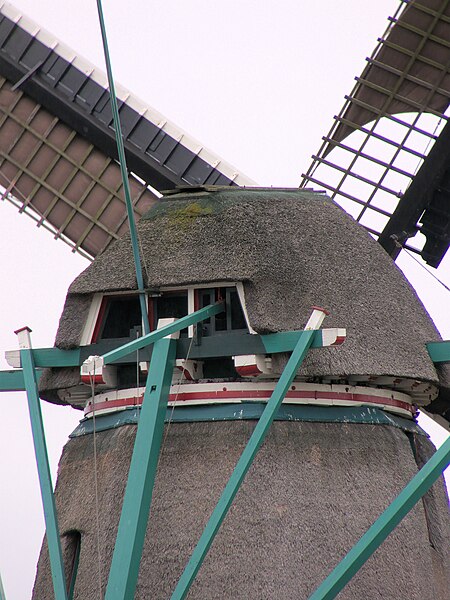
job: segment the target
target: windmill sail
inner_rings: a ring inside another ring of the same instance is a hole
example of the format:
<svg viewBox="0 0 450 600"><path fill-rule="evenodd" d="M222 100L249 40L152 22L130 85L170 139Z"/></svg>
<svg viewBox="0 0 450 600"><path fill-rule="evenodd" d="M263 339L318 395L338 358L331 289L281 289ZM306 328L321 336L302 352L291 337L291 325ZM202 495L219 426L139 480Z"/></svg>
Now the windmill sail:
<svg viewBox="0 0 450 600"><path fill-rule="evenodd" d="M94 258L126 230L126 214L114 135L106 75L7 3L0 4L0 184L4 190L3 196L72 246L74 250ZM130 180L133 202L137 220L156 200L161 190L174 188L178 185L254 185L253 181L239 172L126 90L118 86L117 92L128 166L132 173Z"/></svg>
<svg viewBox="0 0 450 600"><path fill-rule="evenodd" d="M450 193L447 186L448 150L441 151L448 133L446 112L450 102L450 3L445 0L426 0L406 2L402 0L394 16L389 18L389 24L356 84L329 132L302 181L302 187L314 183L332 192L332 197L372 233L393 257L397 256L402 246L421 229L426 238L416 238L411 246L431 265L437 267L445 254L450 241ZM433 145L441 135L440 151L432 152ZM415 177L421 185L409 185Z"/></svg>

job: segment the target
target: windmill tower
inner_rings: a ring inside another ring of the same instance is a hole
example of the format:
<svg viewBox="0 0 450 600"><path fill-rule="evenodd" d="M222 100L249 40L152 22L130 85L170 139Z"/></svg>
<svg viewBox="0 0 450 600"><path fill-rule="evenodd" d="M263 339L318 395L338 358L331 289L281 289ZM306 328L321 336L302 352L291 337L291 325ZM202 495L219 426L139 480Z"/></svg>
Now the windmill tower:
<svg viewBox="0 0 450 600"><path fill-rule="evenodd" d="M164 276L159 279L153 280L153 283L151 283L151 279L148 280L149 287L149 291L152 287L151 291L153 295L154 300L151 300L151 302L157 303L153 305L156 309L156 315L157 313L159 308L164 312L166 309L164 308L164 292L165 290L166 294L170 292L175 292L180 291L180 287L183 286L188 286L189 288L188 284L192 284L193 289L192 291L186 290L187 292L187 299L188 311L189 309L189 296L192 298L191 303L191 305L193 301L195 307L195 289L205 290L210 293L209 298L212 298L211 294L213 294L213 289L214 291L214 298L216 293L215 291L216 289L221 290L223 291L219 292L219 296L222 297L225 295L225 299L227 299L229 303L230 306L232 306L232 302L231 295L232 293L236 294L233 297L236 298L236 295L239 301L243 316L243 320L250 333L250 328L255 330L256 325L252 327L252 321L250 317L251 312L253 309L253 317L254 315L255 311L257 315L258 305L258 303L262 303L263 301L263 297L268 295L264 293L264 289L266 291L270 289L269 284L266 284L269 286L265 289L262 283L260 289L261 295L256 293L256 291L251 289L252 288L247 288L247 290L244 289L244 282L247 281L246 276L251 283L252 279L250 279L250 275L242 274L238 275L237 271L236 271L234 276L230 279L227 277L217 279L218 275L218 271L221 269L216 269L214 276L212 274L210 278L204 279L204 275L197 277L199 278L191 279L186 279L186 276L184 275L185 278L174 278L171 282L168 283ZM95 333L101 337L104 333L104 328L106 327L106 323L107 322L103 323L100 321L94 319L96 318L92 315L95 315L95 311L101 309L102 303L100 297L95 300L91 297L87 298L86 296L88 296L91 294L103 294L108 291L112 291L116 292L118 291L122 292L124 289L127 290L130 288L126 286L132 285L131 286L134 284L130 283L132 284L127 283L124 287L120 287L124 285L123 282L119 282L119 287L115 287L116 283L110 283L104 280L103 278L102 285L107 287L102 287L98 289L98 290L94 292L92 288L87 288L89 287L83 288L84 287L78 288L77 287L77 281L74 285L73 289L71 289L71 295L73 291L73 293L68 300L68 306L65 311L63 318L62 325L63 329L59 331L58 338L58 342L61 346L64 345L69 346L73 343L76 345L80 343L81 341L81 337L79 341L75 342L73 342L73 340L70 336L71 332L70 331L70 325L71 317L70 315L72 314L72 319L75 313L71 312L70 311L70 303L74 303L79 302L81 303L77 305L79 310L78 309L76 315L83 315L83 310L88 311L88 308L91 315L91 320L95 320L96 325L98 322L98 331ZM71 397L74 403L79 402L83 402L83 400L86 400L85 393L86 395L86 390L82 385L78 385L80 384L80 378L78 373L75 369L71 372L60 372L59 374L55 373L49 374L51 373L48 373L44 375L44 379L42 382L43 390L47 390L43 392L43 395L47 395L48 399L54 399L52 400L58 399L58 401L67 401ZM402 386L406 386L406 390L408 390L408 386L411 382L411 380L416 380L421 382L422 386L422 387L414 385L414 389L413 391L415 395L414 394L414 399L419 402L419 396L422 396L420 401L428 403L430 400L434 398L435 394L435 389L432 387L437 385L438 381L436 378L436 374L433 372L429 370L427 372L426 367L422 366L425 365L426 365L428 360L428 365L431 369L433 368L430 364L428 358L422 354L423 364L423 365L421 360L421 367L416 370L416 367L412 365L407 366L409 365L404 364L396 370L393 371L395 376L394 379L398 378L402 379L400 385ZM349 381L346 381L345 376L344 378L342 377L343 373L337 369L335 371L329 372L330 367L331 369L331 365L330 361L324 361L328 364L326 364L326 369L324 366L324 370L320 371L320 365L316 365L318 371L313 370L315 369L309 371L307 376L306 377L306 381L303 381L301 376L300 375L299 383L305 383L305 385L311 381L308 381L308 378L312 378L312 379L316 378L320 379L320 382L316 384L315 382L313 385L325 385L327 386L331 384L337 386L339 385L339 381L345 385L345 383L350 384L351 382L352 386L354 384L356 380L351 378L353 377L351 376L361 377L363 378L357 382L361 383L362 387L369 388L370 388L370 385L368 385L368 381L365 378L373 376L375 380L381 375L386 375L386 371L383 371L383 373L379 372L376 368L374 369L367 367L366 368L364 372L364 373L361 371L362 367L359 369L361 372L354 372L350 369L350 367L348 372L344 371L344 375L349 377ZM189 202L190 203L186 205L186 209L185 212L182 211L181 215L177 213L175 216L176 216L176 221L180 226L181 224L181 229L183 229L183 227L188 227L196 222L197 219L205 219L205 220L209 218L210 213L208 211L210 207L211 209L212 214L214 214L214 210L213 207L215 207L217 203L216 201L218 200L217 195L214 201L213 197L207 201L209 202L205 202L206 206L208 209L204 215L200 209L200 213L196 212L197 210L196 206L195 205L199 203L198 198L192 197L191 198ZM261 378L257 380L258 382L262 381L266 381L271 379L270 375L271 375L270 371L266 373L264 371L265 369L269 370L271 366L272 370L272 375L279 373L280 372L276 370L276 365L274 371L274 365L272 364L277 362L276 357L268 357L264 356L264 358L272 358L272 363L269 368L269 366L264 359L264 364L261 365L259 362L259 365L257 360L256 362L256 357L262 355L255 353L256 354L251 354L249 353L248 355L244 355L244 356L248 356L255 357L255 363L249 362L243 364L239 364L233 363L233 366L234 372L238 374L238 378L239 380L239 375L243 375L244 373L248 375L248 372L243 371L243 367L250 367L253 371L253 377L255 377L255 372L257 377ZM308 315L304 314L303 313L301 321L295 321L295 319L287 314L284 314L282 319L280 316L280 321L277 323L275 318L273 314L271 315L272 322L268 324L266 324L266 326L262 325L257 328L261 331L265 331L263 332L270 331L277 331L278 328L282 330L283 330L287 327L287 323L288 323L291 318L293 323L292 327L297 328L303 326L306 320L307 316ZM273 276L271 280L272 285L274 285L275 289L278 293L277 297L281 303L284 299L283 292L279 291L282 289L287 287L287 281L290 281L290 279L283 279L283 274L287 276L287 273L279 272L272 264L272 271L268 271L272 273ZM76 534L78 530L76 524L72 524L74 525L70 525L71 529L65 529L67 545L66 551L67 549L67 555L69 559L77 553L73 551L78 547L78 538ZM390 397L390 400L395 400L401 403L402 402L406 402L407 405L408 403L407 399L403 396L400 395L403 394L407 396L409 395L405 392L405 387L400 387L401 391L399 393L396 382L394 384L391 377L391 381L390 381L386 384L378 380L375 384L376 387L381 389L385 389L383 386L386 385L386 389L389 389L391 390L390 396L391 395L392 397L392 386L394 386L395 398ZM108 402L110 401L109 397L108 400L105 399L108 394L110 394L110 389L115 389L119 384L119 386L123 385L125 380L125 385L128 385L130 381L130 371L129 369L128 378L128 383L126 383L126 378L124 374L122 372L122 368L117 371L116 375L120 380L120 377L125 377L125 379L122 379L122 383L116 383L114 387L112 388L110 387L111 383L110 381L104 380L106 381L100 385L108 386L105 389L101 391L102 397L98 400L101 401ZM435 336L435 332L430 329L426 329L429 327L429 323L428 325L423 325L424 328L423 333L424 338L423 336L420 346L421 345L421 352L423 353L424 349L423 347L423 343L425 340L427 341L433 337ZM112 306L112 304L108 306L106 302L105 302L103 306L105 311L105 315L108 310L112 310L112 312L119 310L119 312L124 308L124 304L120 305L119 309L115 308L115 310ZM246 298L247 298L246 294L248 294L250 289L250 296L253 291L253 298L254 304L252 310L250 307L250 301L247 306L247 303ZM104 265L104 258L101 258L106 256L106 254L102 255L98 260L100 262L94 263L96 267L92 267L94 273L97 268L101 269L102 260ZM202 200L206 200L203 194L212 194L214 193L210 190L206 189L200 191L200 206ZM413 311L418 310L420 314L420 309L416 309L410 308L410 314L416 314L418 319L418 320L424 323L424 316L419 316L419 314ZM126 265L130 266L130 263L125 260L126 261L119 260L116 264L121 266L123 269L123 271L127 271L125 267ZM90 338L88 333L85 332L88 330L83 329L83 333L85 333L84 342L84 343L88 343L93 341L93 339L91 336ZM423 514L422 517L422 527L420 524L420 520L419 518L417 530L418 535L420 535L420 531L424 532L425 530L423 526ZM380 393L383 398L383 401L382 405L387 407L389 405L388 398L384 397L382 392L379 392L378 398L380 397ZM281 192L279 193L280 197L279 199L277 194L276 198L277 198L277 205L280 206L284 203L282 203L283 197L283 193ZM42 560L44 564L41 568L41 573L43 578L45 578L45 558L43 556ZM81 574L82 572L86 573L87 572L82 570L82 565L83 557L85 561L86 560L82 555L80 552L80 569L79 573ZM88 535L86 539L88 547L89 549L89 545L92 544L93 540L92 535ZM269 594L272 589L276 589L269 586L273 585L276 585L269 582L267 585L268 587L264 588L268 591ZM232 287L234 286L230 285L224 285L231 283L229 282L237 284L236 285L236 290L231 290L225 288ZM203 592L199 591L200 597L205 597L205 593L207 596L207 594L206 590L209 588L205 587ZM212 332L211 329L214 329L216 322L215 318L214 320L214 327L212 326L212 322L210 322L210 329L209 333L217 333L217 331ZM318 461L320 464L321 460L319 456L319 458L314 458L314 454L313 452L313 457L310 462L313 462L311 463L315 465L314 460ZM230 432L225 430L224 438L226 436L229 440L231 435L231 433ZM232 239L236 242L234 243L239 243L238 241L241 237L238 235ZM346 317L348 317L348 304L347 306L347 310L342 309L342 310L341 314L346 313ZM136 365L136 360L133 364L134 368L133 369L133 375L137 372ZM80 491L80 499L82 502L83 498L81 496L84 494L83 489L81 486ZM78 582L77 586L78 585L83 585L83 577L82 575ZM185 374L187 370L184 365L179 365L184 373ZM44 585L39 583L38 582L36 590L36 594L40 593L39 592L39 585ZM163 303L160 307L158 305L158 298L162 298L161 302ZM259 488L255 488L256 495L255 493L254 497L257 497L259 490L260 492ZM367 586L363 588L366 589L370 584L366 582L365 583L360 585ZM223 543L223 548L226 548L230 545L227 543ZM362 248L362 246L358 246L358 242L355 242L355 247L359 248L358 249ZM438 564L437 571L439 573L439 569L443 569L443 565L439 566ZM436 582L436 594L439 594L438 585ZM132 280L132 270L130 270L127 275L131 277ZM133 311L132 304L132 302L129 307L129 311L131 312ZM339 325L345 324L348 328L349 326L347 321L347 319L345 323L339 323ZM212 286L213 287L204 287L202 286L206 283ZM193 542L187 541L182 542L187 545L188 545L192 543ZM444 560L443 555L441 552L442 556L438 557L438 561L440 560ZM180 205L179 203L183 201L180 198L177 200L178 204L178 208ZM296 295L303 297L298 288L297 287L298 294ZM85 311L84 315L88 320L89 316L89 315ZM269 268L269 260L265 263L263 260L263 264L267 265L268 267ZM292 477L296 474L292 473L291 473L289 477L289 479L294 478ZM426 580L422 580L422 581L417 583L417 585L426 585L421 582ZM227 323L225 326L228 327L228 320L232 320L232 318L229 319L227 314ZM303 291L305 288L305 283L306 282L302 281L303 286L302 289ZM267 503L271 505L269 506L274 506L276 503L269 502ZM139 327L139 323L134 323L133 326L138 327ZM56 377L56 384L54 380L52 384L52 377ZM245 301L245 311L242 301L243 298ZM286 508L281 507L279 510L281 511L286 510ZM219 573L214 571L214 566L212 566L213 571L215 575ZM265 225L266 225L266 230L267 232L267 224L263 221L262 225ZM210 377L213 379L217 379L217 377L212 377L211 373L210 371ZM430 558L428 558L428 567L430 567ZM403 406L403 410L408 411L404 404ZM131 388L124 387L120 388L126 390ZM291 237L291 242L288 242L288 246L290 247L289 244L292 244L292 239ZM204 343L206 343L206 338L211 336L206 335ZM438 575L435 582L439 581L439 576ZM305 204L307 204L307 202L306 198L301 197L305 200ZM242 283L242 287L243 288L239 289L240 288L239 283ZM390 368L393 369L393 363L391 363ZM395 284L400 285L398 280L397 280ZM382 270L380 266L381 271L379 272L385 273L383 269ZM167 287L171 287L176 289L167 289ZM224 324L222 323L219 327L219 328L224 326ZM344 350L346 346L343 346L343 348L338 350ZM307 362L304 366L305 370L307 367ZM60 375L61 379L58 383L58 378ZM430 584L430 580L428 580L427 582L428 586ZM228 202L232 204L234 204L233 203L230 199ZM397 331L398 324L396 321L396 329ZM219 543L220 538L217 538L217 543ZM145 226L144 222L142 226L145 230ZM309 227L310 231L312 231L313 227ZM216 235L216 243L219 238ZM89 417L89 409L87 412L87 416ZM258 536L258 542L261 538L261 536ZM264 230L263 226L261 226L261 230L264 231ZM324 297L328 296L327 295L324 291ZM68 327L69 329L64 330L64 327ZM259 201L260 199L258 201L259 205L263 203ZM221 284L218 286L216 286L212 284ZM411 307L413 305L415 301L412 301ZM334 315L333 319L334 318L336 318L336 314L333 313ZM310 247L310 250L313 251L313 247ZM219 331L224 331L224 329L219 329ZM333 352L337 350L335 349L331 351L329 352ZM236 377L233 372L232 377ZM121 397L123 398L121 398L117 400L122 400L125 398ZM248 569L246 569L245 573L248 573ZM213 371L212 375L213 374L217 375L217 371L215 374ZM327 381L327 376L330 380L331 381ZM118 247L120 246L120 242L118 242ZM247 314L248 318L246 318L246 312L247 310ZM243 550L243 555L245 554L245 550ZM253 586L252 589L255 590L255 586ZM88 336L89 338L87 341L86 336ZM81 548L85 547L80 545L80 549ZM275 198L271 198L272 202ZM250 198L249 200L249 204L251 204ZM329 213L326 213L328 217L329 217ZM312 265L308 268L312 269ZM295 304L291 304L291 306L295 306ZM401 357L401 353L397 355ZM313 404L317 404L317 402L313 402ZM388 413L389 413L389 409L386 409ZM75 447L73 443L71 447ZM411 555L412 556L413 555L413 551L412 550ZM436 557L434 557L435 563L436 561ZM196 593L194 592L195 588L193 588L193 593ZM300 254L298 255L303 257L304 256ZM372 264L369 259L369 264ZM299 304L300 308L303 305ZM265 468L270 469L270 466ZM225 580L224 586L225 585L227 585ZM208 582L203 585L208 585ZM94 333L94 331L92 331L92 336ZM239 370L241 370L241 373L239 374ZM98 303L94 306L95 302ZM242 322L242 315L241 318L241 324ZM260 256L261 259L262 254L262 252ZM100 264L100 267L96 266ZM388 268L392 268L392 264L391 266ZM250 272L250 266L249 268L249 274ZM197 281L194 284L193 281ZM161 287L163 291L161 293ZM77 316L77 319L79 319L79 316ZM109 328L112 325L108 325ZM208 327L206 327L206 330L208 330ZM66 334L70 334L67 336L66 338ZM231 354L230 356L227 358L231 358ZM210 369L212 365L209 365ZM340 368L343 368L342 364ZM140 387L137 384L136 387ZM275 425L278 427L279 425L280 424ZM288 459L286 457L286 463ZM80 537L81 542L82 542L81 538L81 534ZM144 556L144 562L145 560L145 554ZM386 561L386 559L385 559L383 565ZM238 233L241 234L240 230ZM229 443L226 447L228 448ZM264 196L262 192L260 193ZM195 207L193 209L192 206L194 206ZM220 216L219 218L219 223L220 221ZM316 247L316 252L317 250L317 245ZM272 254L272 259L273 257L273 252ZM195 288L194 286L199 286ZM188 333L187 331L188 335L189 337L189 331ZM229 360L228 362L227 360L228 364L229 366ZM208 364L206 366L208 369ZM199 505L200 503L200 498L199 500ZM423 535L422 537L422 542L423 540ZM225 204L227 203L224 200ZM182 243L182 240L179 241ZM398 288L396 287L395 287L396 290ZM294 301L297 302L297 299ZM109 338L104 338L107 339L111 339ZM197 361L200 362L200 359ZM139 384L139 381L136 383ZM284 559L287 560L287 557ZM203 596L200 595L203 593ZM279 204L278 200L280 200ZM276 266L278 267L278 263ZM261 311L261 307L259 307L260 309ZM338 312L337 314L339 314L339 310ZM145 362L147 361L143 361L141 362ZM391 407L392 409L392 405L391 403ZM223 456L223 452L221 455ZM101 484L100 482L100 486L101 488ZM68 562L70 563L70 559ZM206 569L207 565L205 565ZM201 585L200 583L197 585ZM411 597L410 595L407 597ZM232 596L230 597L234 597L236 596ZM316 199L314 200L317 200L317 196ZM310 255L313 256L314 254ZM106 433L105 436L103 437L106 437ZM170 202L169 199L168 202ZM152 218L148 219L151 220L151 219ZM254 220L257 221L257 219ZM331 225L331 223L328 224ZM182 235L179 236L182 237ZM191 263L188 264L191 265ZM204 267L204 265L201 266ZM395 289L394 288L390 288L393 289ZM125 302L125 300L122 301ZM227 373L230 374L230 372ZM205 373L202 374L205 375ZM227 379L226 376L225 379ZM108 385L108 383L109 384L109 388ZM419 389L416 388L419 387ZM330 398L327 399L330 400ZM195 436L196 435L192 436L195 437ZM300 525L299 522L298 525ZM165 571L164 574L166 574ZM190 207L192 208L187 208ZM248 214L247 217L248 219ZM275 218L274 221L275 223ZM223 231L222 234L223 236ZM112 253L112 248L111 251ZM231 265L231 260L230 263ZM367 262L366 265L367 267ZM244 279L239 279L242 278ZM175 296L176 298L176 293ZM172 307L173 309L173 304ZM98 312L97 315L98 317ZM95 329L95 324L94 327ZM224 362L226 361L221 361ZM191 376L192 378L192 373ZM418 391L418 396L417 394ZM176 406L175 409L177 408ZM397 409L399 408L398 406ZM169 435L168 438L169 440ZM289 506L288 509L289 511ZM240 509L235 509L238 510ZM403 549L403 544L402 547ZM225 555L225 550L224 553ZM259 559L259 554L258 557ZM231 561L231 556L230 559ZM230 564L232 563L227 563ZM283 565L284 567L284 562ZM297 584L298 586L298 581ZM446 588L441 588L444 589Z"/></svg>

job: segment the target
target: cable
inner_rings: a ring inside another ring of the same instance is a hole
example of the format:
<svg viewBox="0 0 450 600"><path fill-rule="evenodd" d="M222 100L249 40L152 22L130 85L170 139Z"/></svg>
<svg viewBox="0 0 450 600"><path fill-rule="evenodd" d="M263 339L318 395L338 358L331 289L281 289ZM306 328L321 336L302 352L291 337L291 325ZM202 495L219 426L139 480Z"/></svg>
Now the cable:
<svg viewBox="0 0 450 600"><path fill-rule="evenodd" d="M92 412L93 420L93 441L94 463L94 479L95 501L96 523L96 536L97 548L98 570L99 599L102 600L102 576L101 563L100 540L99 502L98 485L97 458L96 433L95 399L95 382L94 378L95 374L95 360L94 363L94 376L90 374Z"/></svg>
<svg viewBox="0 0 450 600"><path fill-rule="evenodd" d="M179 377L177 389L176 393L175 398L172 404L172 409L170 413L169 418L167 422L167 426L163 441L162 443L159 457L158 462L161 458L168 435L171 423L172 423L173 415L175 407L178 397L184 372L184 369L182 369ZM194 335L192 335L185 361L188 361L189 357L193 343Z"/></svg>
<svg viewBox="0 0 450 600"><path fill-rule="evenodd" d="M450 287L448 286L433 273L426 268L424 264L415 257L413 253L408 250L407 248L403 248L404 251L414 260L431 276L439 283L448 291L450 292Z"/></svg>
<svg viewBox="0 0 450 600"><path fill-rule="evenodd" d="M429 149L431 144L435 141L431 138L429 138L425 149L423 153L424 156L426 157L428 154ZM436 136L436 133L442 122L443 119L444 118L440 117L432 134L434 136ZM416 175L418 170L422 163L423 163L424 159L419 159L413 174L413 178Z"/></svg>

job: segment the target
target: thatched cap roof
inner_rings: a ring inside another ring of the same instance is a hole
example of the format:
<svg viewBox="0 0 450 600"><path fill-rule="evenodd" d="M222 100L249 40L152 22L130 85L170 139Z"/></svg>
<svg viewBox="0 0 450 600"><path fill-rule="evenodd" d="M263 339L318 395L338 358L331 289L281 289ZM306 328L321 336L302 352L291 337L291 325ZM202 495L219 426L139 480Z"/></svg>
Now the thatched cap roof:
<svg viewBox="0 0 450 600"><path fill-rule="evenodd" d="M308 376L339 375L393 375L437 382L437 374L425 348L425 342L440 339L434 325L408 282L386 253L363 228L323 194L295 189L250 189L228 188L183 191L166 197L149 211L138 224L145 284L148 288L222 281L243 281L250 323L258 333L303 328L314 304L326 307L331 313L323 326L347 327L348 340L341 348L311 351L302 368ZM63 348L78 345L87 314L85 298L96 292L135 289L136 282L129 236L124 236L98 257L71 285L55 343Z"/></svg>

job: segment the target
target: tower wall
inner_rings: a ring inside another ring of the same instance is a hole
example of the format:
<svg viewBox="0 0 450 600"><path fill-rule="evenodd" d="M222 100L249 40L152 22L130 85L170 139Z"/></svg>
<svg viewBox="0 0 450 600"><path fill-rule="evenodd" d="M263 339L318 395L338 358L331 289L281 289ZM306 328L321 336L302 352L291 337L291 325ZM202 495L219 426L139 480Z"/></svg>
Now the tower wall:
<svg viewBox="0 0 450 600"><path fill-rule="evenodd" d="M424 436L412 434L390 426L347 423L284 422L274 422L188 595L193 599L279 599L306 598L367 529L417 471L417 462L423 461L430 452L430 445ZM141 565L136 598L168 599L254 426L252 421L218 422L171 424L163 447ZM64 450L60 464L56 494L61 533L74 530L81 532L81 551L74 599L87 600L98 598L98 573L97 534L100 540L100 561L104 587L109 569L135 433L134 424L96 434L100 523L97 533L94 476L93 434L70 439ZM393 532L339 596L344 600L375 598L398 600L446 600L448 581L449 514L442 483L438 482L427 496L425 504L421 501ZM48 599L51 582L47 552L44 545L40 558L33 600Z"/></svg>

